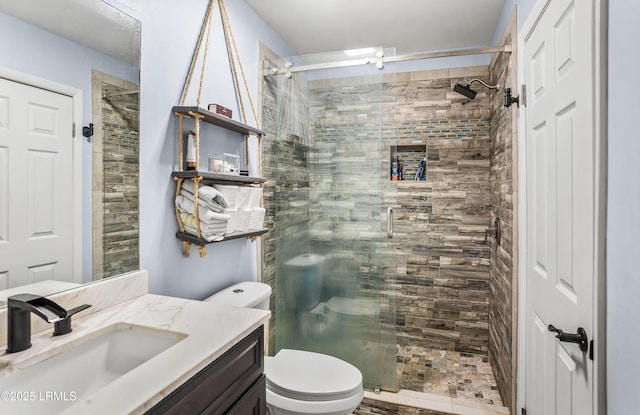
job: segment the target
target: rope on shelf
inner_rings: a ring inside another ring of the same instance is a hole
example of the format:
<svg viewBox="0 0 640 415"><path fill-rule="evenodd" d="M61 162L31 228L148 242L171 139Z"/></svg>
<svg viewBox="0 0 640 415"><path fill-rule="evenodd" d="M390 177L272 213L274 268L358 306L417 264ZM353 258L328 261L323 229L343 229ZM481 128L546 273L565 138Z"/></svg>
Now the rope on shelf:
<svg viewBox="0 0 640 415"><path fill-rule="evenodd" d="M220 10L221 22L225 40L225 44L234 83L234 90L242 119L242 123L247 123L247 119L242 91L240 85L240 76L243 82L244 87L255 122L256 127L260 128L254 104L248 85L244 69L239 57L238 48L233 33L227 9L224 0L209 0L202 25L183 88L180 105L184 107L203 46L204 45L203 57L200 69L200 77L196 102L196 107L200 106L211 34L212 19L216 1ZM176 113L179 117L179 170L184 171L183 159L184 155L184 117L195 118L195 137L196 171L199 167L199 144L200 122L204 115L190 112L188 116ZM194 181L194 212L197 237L202 239L202 235L199 217L198 198L199 183L204 177L199 176L188 179ZM259 174L262 174L261 140L262 136L258 133L257 137L258 149L258 166ZM175 210L180 232L185 233L185 228L176 205ZM183 255L188 257L190 248L193 243L181 240L183 248ZM176 191L176 197L179 197L184 178L174 178L177 182ZM247 165L249 158L249 135L245 135L246 151L245 158ZM198 247L200 258L207 255L206 246L194 244Z"/></svg>
<svg viewBox="0 0 640 415"><path fill-rule="evenodd" d="M191 62L183 90L181 101L181 106L185 105L186 100L193 75L200 54L200 50L203 42L205 42L205 49L200 76L200 85L197 100L197 105L199 105L200 101L205 68L211 29L211 21L214 10L215 0L210 0L206 10L205 16Z"/></svg>
<svg viewBox="0 0 640 415"><path fill-rule="evenodd" d="M239 100L243 122L247 124L247 121L242 98L237 71L236 62L240 70L245 89L252 112L257 128L260 128L256 112L247 81L243 66L240 60L238 49L236 44L226 6L223 0L218 0L221 13L221 16L227 51L232 70L236 95Z"/></svg>

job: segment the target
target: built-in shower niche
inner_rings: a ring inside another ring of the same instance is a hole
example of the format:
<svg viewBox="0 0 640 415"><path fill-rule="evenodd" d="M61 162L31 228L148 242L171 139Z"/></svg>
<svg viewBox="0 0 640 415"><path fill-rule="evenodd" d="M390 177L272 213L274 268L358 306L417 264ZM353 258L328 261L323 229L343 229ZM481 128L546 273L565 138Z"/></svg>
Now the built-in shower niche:
<svg viewBox="0 0 640 415"><path fill-rule="evenodd" d="M426 179L427 169L427 148L425 144L398 144L389 146L389 171L388 176L390 181L401 181ZM415 177L419 169L422 169L419 177Z"/></svg>

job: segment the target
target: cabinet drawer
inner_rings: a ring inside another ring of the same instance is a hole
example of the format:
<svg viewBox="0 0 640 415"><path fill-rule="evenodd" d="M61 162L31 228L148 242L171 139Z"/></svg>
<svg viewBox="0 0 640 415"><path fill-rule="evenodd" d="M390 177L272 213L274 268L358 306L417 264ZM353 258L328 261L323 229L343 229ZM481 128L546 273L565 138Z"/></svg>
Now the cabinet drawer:
<svg viewBox="0 0 640 415"><path fill-rule="evenodd" d="M146 413L149 414L199 414L206 410L206 414L223 414L259 379L264 370L264 339L263 334L265 329L261 326L182 385Z"/></svg>
<svg viewBox="0 0 640 415"><path fill-rule="evenodd" d="M228 415L266 415L266 376L262 375L261 377L251 388L229 411L224 414Z"/></svg>

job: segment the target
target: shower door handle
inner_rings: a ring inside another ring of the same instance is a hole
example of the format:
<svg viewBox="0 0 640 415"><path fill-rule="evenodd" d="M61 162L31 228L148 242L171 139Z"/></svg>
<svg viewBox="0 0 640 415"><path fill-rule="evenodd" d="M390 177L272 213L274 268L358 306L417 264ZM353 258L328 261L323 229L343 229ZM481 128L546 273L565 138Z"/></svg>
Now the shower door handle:
<svg viewBox="0 0 640 415"><path fill-rule="evenodd" d="M389 239L393 237L393 208L388 206L387 211L387 238L389 238Z"/></svg>

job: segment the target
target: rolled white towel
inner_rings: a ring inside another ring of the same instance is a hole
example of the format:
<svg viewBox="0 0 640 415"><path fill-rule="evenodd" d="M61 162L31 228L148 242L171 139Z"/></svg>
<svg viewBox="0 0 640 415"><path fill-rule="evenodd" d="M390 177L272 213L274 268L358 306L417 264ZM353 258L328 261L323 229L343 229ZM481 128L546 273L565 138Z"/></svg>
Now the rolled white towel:
<svg viewBox="0 0 640 415"><path fill-rule="evenodd" d="M218 190L211 186L201 185L198 189L198 197L205 201L206 203L211 204L216 203L220 205L225 208L229 206L228 205L223 194ZM191 180L183 180L182 188L188 191L193 194L195 194L194 182Z"/></svg>
<svg viewBox="0 0 640 415"><path fill-rule="evenodd" d="M224 212L224 207L217 203L208 203L199 197L198 204L200 208L210 209L215 212L221 213ZM185 189L181 189L180 195L193 202L194 198L194 195Z"/></svg>
<svg viewBox="0 0 640 415"><path fill-rule="evenodd" d="M226 222L230 219L230 215L222 213L216 212L208 208L199 205L198 211L199 215L199 219L203 222L207 223L211 223L217 220L222 220ZM193 201L182 195L176 197L175 203L179 211L187 213L194 215L194 205Z"/></svg>
<svg viewBox="0 0 640 415"><path fill-rule="evenodd" d="M232 209L237 209L237 203L239 190L239 186L222 185L216 184L212 186L221 192L224 196L227 203L227 208Z"/></svg>
<svg viewBox="0 0 640 415"><path fill-rule="evenodd" d="M263 227L264 218L266 213L266 209L260 207L256 207L251 209L249 224L249 229L262 229Z"/></svg>

